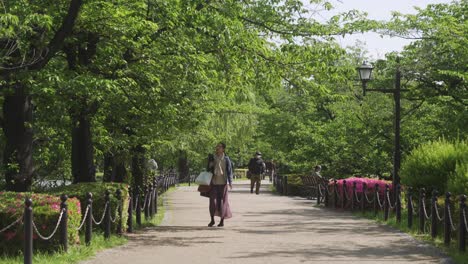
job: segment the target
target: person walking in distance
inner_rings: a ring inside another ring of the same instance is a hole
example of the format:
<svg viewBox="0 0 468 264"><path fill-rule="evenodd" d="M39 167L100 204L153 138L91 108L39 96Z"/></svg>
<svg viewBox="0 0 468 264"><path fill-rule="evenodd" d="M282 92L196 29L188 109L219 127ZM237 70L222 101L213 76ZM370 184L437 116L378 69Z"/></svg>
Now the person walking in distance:
<svg viewBox="0 0 468 264"><path fill-rule="evenodd" d="M265 169L265 164L261 157L261 152L257 151L252 159L251 158L248 165L248 169L251 175L251 185L250 192L253 193L254 185L255 187L255 192L258 196L259 193L261 181L262 174L264 173Z"/></svg>
<svg viewBox="0 0 468 264"><path fill-rule="evenodd" d="M228 199L228 191L227 184L231 190L232 188L232 182L233 176L232 163L229 157L225 153L226 144L222 143L217 143L215 151L215 155L209 155L208 171L212 171L213 175L211 183L211 188L209 194L209 209L211 220L208 226L210 227L214 226L215 222L214 217L217 216L221 218L218 227L224 226L224 220L232 217Z"/></svg>

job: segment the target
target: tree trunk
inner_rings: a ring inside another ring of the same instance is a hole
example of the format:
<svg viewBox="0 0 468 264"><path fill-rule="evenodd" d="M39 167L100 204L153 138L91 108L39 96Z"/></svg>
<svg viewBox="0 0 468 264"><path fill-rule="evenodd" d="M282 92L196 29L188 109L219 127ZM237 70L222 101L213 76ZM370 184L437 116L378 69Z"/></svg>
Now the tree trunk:
<svg viewBox="0 0 468 264"><path fill-rule="evenodd" d="M119 155L114 155L109 152L105 154L104 161L104 173L103 182L125 182L127 179L127 170L125 165L125 161L120 158L119 160Z"/></svg>
<svg viewBox="0 0 468 264"><path fill-rule="evenodd" d="M180 150L179 153L178 163L179 179L180 180L184 181L189 179L189 163L187 157L187 153L184 151Z"/></svg>
<svg viewBox="0 0 468 264"><path fill-rule="evenodd" d="M104 167L103 178L103 182L113 182L114 180L114 169L113 171L114 163L114 155L109 152L106 152L104 155Z"/></svg>
<svg viewBox="0 0 468 264"><path fill-rule="evenodd" d="M91 126L89 118L84 114L82 113L74 118L72 117L73 122L72 139L72 169L73 181L74 183L83 182L96 182L95 176L94 153L92 140L90 128Z"/></svg>
<svg viewBox="0 0 468 264"><path fill-rule="evenodd" d="M140 145L139 145L133 149L132 165L133 186L143 188L144 182L145 157L144 156L145 152L144 148Z"/></svg>
<svg viewBox="0 0 468 264"><path fill-rule="evenodd" d="M4 120L3 129L5 136L5 145L3 158L3 165L5 173L6 185L6 190L11 191L22 192L31 190L32 178L34 170L32 153L33 145L32 114L33 107L31 101L31 96L26 94L23 86L18 84L13 95L6 95L4 100L3 109Z"/></svg>

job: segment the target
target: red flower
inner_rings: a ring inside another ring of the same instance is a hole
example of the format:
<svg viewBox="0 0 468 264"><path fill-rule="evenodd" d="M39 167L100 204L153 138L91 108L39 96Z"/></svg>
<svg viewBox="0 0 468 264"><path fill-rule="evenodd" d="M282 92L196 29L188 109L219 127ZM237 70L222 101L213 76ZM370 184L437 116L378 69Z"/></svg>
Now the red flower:
<svg viewBox="0 0 468 264"><path fill-rule="evenodd" d="M16 233L12 231L6 231L4 234L5 237L7 241L11 240L12 239L16 236Z"/></svg>

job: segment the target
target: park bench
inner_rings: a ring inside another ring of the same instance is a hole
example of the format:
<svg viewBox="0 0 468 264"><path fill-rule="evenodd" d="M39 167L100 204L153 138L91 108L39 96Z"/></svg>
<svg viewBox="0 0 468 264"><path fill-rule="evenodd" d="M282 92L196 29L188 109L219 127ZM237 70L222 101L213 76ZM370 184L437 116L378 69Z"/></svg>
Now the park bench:
<svg viewBox="0 0 468 264"><path fill-rule="evenodd" d="M319 190L318 189L319 185L322 185L322 189L323 188L328 186L328 179L326 179L317 175L308 175L304 176L301 176L303 187L306 191L306 197L311 199L316 198L317 198Z"/></svg>

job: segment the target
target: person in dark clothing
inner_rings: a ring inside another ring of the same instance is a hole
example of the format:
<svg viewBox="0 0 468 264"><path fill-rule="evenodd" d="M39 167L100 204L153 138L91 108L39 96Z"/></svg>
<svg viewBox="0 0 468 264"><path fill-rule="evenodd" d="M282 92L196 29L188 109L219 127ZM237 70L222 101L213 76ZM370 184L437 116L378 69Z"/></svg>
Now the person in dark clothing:
<svg viewBox="0 0 468 264"><path fill-rule="evenodd" d="M251 158L248 165L248 169L251 175L251 187L250 192L253 193L254 185L255 187L255 192L258 196L259 193L262 176L265 170L265 164L261 157L261 152L257 151L252 159Z"/></svg>

